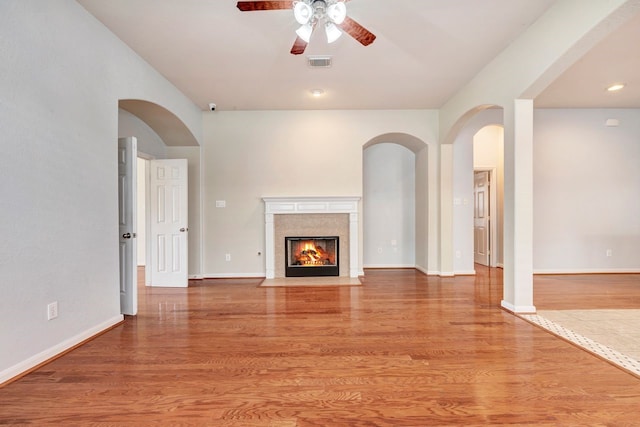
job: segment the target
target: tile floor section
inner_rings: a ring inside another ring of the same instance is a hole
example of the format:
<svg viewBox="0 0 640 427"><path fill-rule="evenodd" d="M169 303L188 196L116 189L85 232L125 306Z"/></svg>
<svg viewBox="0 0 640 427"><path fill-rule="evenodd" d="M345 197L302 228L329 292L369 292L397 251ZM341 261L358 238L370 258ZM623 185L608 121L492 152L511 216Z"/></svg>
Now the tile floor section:
<svg viewBox="0 0 640 427"><path fill-rule="evenodd" d="M520 317L537 325L560 337L565 339L607 360L640 377L640 310L634 309L626 310L540 310L534 315L520 315Z"/></svg>

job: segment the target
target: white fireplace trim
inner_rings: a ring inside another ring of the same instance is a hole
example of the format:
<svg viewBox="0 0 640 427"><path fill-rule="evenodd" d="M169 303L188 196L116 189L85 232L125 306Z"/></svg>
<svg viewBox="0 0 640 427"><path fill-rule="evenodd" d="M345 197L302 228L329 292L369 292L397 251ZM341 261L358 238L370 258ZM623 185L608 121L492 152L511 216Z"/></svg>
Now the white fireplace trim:
<svg viewBox="0 0 640 427"><path fill-rule="evenodd" d="M266 279L275 279L275 250L274 227L274 214L316 214L321 213L332 214L349 213L349 272L351 278L358 278L358 254L359 240L358 207L361 197L264 197L265 209L265 247Z"/></svg>

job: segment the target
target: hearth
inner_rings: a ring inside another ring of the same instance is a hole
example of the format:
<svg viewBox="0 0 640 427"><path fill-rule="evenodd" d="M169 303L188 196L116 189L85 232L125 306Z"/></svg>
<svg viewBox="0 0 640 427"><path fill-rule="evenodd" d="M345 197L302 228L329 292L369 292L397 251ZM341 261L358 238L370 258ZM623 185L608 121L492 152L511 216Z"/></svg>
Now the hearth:
<svg viewBox="0 0 640 427"><path fill-rule="evenodd" d="M339 276L339 236L301 237L293 236L295 237L285 237L285 277L332 276Z"/></svg>

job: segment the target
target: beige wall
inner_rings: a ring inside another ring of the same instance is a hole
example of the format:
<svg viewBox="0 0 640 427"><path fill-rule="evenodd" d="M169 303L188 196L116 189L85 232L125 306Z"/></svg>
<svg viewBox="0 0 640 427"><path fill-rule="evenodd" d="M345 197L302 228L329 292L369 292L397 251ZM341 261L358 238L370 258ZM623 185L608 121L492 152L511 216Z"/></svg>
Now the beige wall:
<svg viewBox="0 0 640 427"><path fill-rule="evenodd" d="M430 145L437 145L437 112L430 110L404 110L400 111L288 111L210 112L204 113L203 176L203 229L203 272L205 276L264 276L264 269L264 247L264 211L262 196L362 196L363 178L363 145L380 135L391 133L402 133L411 135ZM429 168L435 173L438 169L435 157L429 156ZM216 207L216 201L226 201L226 208ZM428 236L429 241L437 238L435 231ZM437 185L434 177L429 183L430 187ZM225 254L231 254L231 261L225 261ZM363 252L361 236L359 254Z"/></svg>

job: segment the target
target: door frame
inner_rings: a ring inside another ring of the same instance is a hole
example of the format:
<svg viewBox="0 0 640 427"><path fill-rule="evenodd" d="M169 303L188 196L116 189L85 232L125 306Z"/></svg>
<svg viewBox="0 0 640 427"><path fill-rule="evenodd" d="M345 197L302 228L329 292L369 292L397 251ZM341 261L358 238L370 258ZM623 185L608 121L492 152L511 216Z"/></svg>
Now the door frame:
<svg viewBox="0 0 640 427"><path fill-rule="evenodd" d="M474 176L476 172L489 172L489 201L490 205L489 212L489 225L490 229L489 234L489 242L488 246L489 254L489 266L494 268L497 267L497 258L496 254L497 242L497 230L498 218L496 182L497 174L497 167L485 167L479 166L473 168ZM473 240L475 246L475 234L474 232Z"/></svg>
<svg viewBox="0 0 640 427"><path fill-rule="evenodd" d="M120 294L120 313L127 315L136 315L138 307L137 282L137 252L136 248L137 240L137 154L137 138L133 136L118 138L118 179L117 183L118 191L118 227L119 279L118 283ZM129 225L123 229L122 225L123 217L122 209L123 193L120 153L121 147L126 147L125 151L126 157L124 180L129 195L126 199L130 201L131 207L125 210L124 216L130 219L124 223ZM129 237L125 240L129 245L129 249L123 252L121 234L124 230Z"/></svg>
<svg viewBox="0 0 640 427"><path fill-rule="evenodd" d="M145 286L150 286L151 282L150 272L147 266L149 266L151 261L151 246L149 237L150 229L151 212L150 207L150 193L149 193L150 177L149 166L148 161L157 159L155 156L139 151L137 157L146 161L144 178L145 180L145 198L144 196L145 204L145 241L143 242L145 246Z"/></svg>

